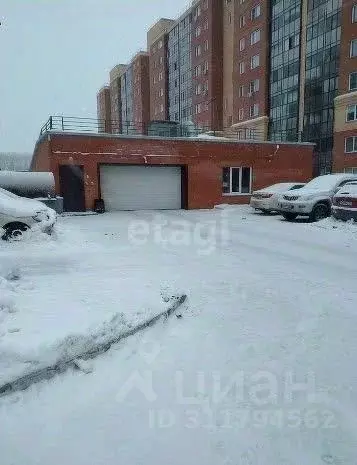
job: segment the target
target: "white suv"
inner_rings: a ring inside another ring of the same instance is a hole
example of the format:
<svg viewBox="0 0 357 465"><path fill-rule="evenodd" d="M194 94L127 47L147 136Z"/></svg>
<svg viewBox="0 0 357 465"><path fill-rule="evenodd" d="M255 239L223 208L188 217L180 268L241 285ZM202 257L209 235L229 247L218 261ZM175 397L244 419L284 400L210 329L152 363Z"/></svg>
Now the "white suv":
<svg viewBox="0 0 357 465"><path fill-rule="evenodd" d="M295 220L299 216L308 216L311 221L317 221L330 216L331 212L332 198L337 191L345 184L352 181L357 181L357 175L349 174L331 174L316 177L296 192L286 192L281 195L278 204L278 210L286 220L291 221Z"/></svg>
<svg viewBox="0 0 357 465"><path fill-rule="evenodd" d="M40 231L50 234L56 221L56 212L42 203L36 200L20 197L4 189L0 188L0 238L4 240L16 240L20 239L25 231L37 225Z"/></svg>

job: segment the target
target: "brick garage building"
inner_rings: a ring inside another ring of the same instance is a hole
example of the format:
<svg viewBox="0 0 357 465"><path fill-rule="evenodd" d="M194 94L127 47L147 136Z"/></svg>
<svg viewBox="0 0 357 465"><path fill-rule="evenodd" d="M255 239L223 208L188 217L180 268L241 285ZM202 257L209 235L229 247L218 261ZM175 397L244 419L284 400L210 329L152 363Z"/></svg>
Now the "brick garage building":
<svg viewBox="0 0 357 465"><path fill-rule="evenodd" d="M66 211L92 210L96 199L103 199L108 210L185 208L189 209L210 208L223 203L248 203L251 191L281 181L308 181L312 176L313 145L308 143L303 144L285 143L223 141L124 136L112 135L50 132L43 134L37 142L31 166L32 171L52 171L55 177L57 193L63 195Z"/></svg>

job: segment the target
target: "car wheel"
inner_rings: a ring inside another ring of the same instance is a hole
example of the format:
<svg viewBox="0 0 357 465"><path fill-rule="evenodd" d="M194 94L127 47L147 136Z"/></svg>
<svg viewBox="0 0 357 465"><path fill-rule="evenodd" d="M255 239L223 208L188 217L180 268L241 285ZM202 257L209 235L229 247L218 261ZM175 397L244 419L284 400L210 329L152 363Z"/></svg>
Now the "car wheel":
<svg viewBox="0 0 357 465"><path fill-rule="evenodd" d="M315 222L319 221L328 217L331 213L329 206L324 203L318 203L313 209L309 217L310 221Z"/></svg>
<svg viewBox="0 0 357 465"><path fill-rule="evenodd" d="M22 223L12 223L2 228L6 231L5 232L2 237L3 240L10 241L18 241L22 239L23 237L24 232L26 232L29 228L26 224Z"/></svg>
<svg viewBox="0 0 357 465"><path fill-rule="evenodd" d="M282 213L282 217L283 216L285 220L289 221L293 221L297 218L298 214L294 213L284 212L286 213Z"/></svg>

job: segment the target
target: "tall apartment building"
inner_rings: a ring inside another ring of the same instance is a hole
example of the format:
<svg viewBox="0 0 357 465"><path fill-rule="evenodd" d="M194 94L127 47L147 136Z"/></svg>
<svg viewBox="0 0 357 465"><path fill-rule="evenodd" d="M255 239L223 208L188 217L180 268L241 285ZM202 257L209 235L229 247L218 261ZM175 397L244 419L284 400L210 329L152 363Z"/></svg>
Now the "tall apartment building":
<svg viewBox="0 0 357 465"><path fill-rule="evenodd" d="M170 19L162 18L148 31L147 40L149 55L149 68L150 90L150 117L152 121L165 121L169 119L168 72L168 31L174 25L175 21Z"/></svg>
<svg viewBox="0 0 357 465"><path fill-rule="evenodd" d="M315 174L332 171L334 140L341 153L343 143L350 154L355 151L354 126L357 105L357 47L356 0L194 0L178 20L161 19L148 31L148 52L139 53L141 64L137 64L137 56L120 74L120 103L112 96L112 115L116 116L121 105L120 130L126 132L133 123L166 120L191 123L203 129L223 130L242 139L267 139L279 141L310 141L316 143ZM117 90L111 80L111 93L117 94Z"/></svg>
<svg viewBox="0 0 357 465"><path fill-rule="evenodd" d="M97 94L97 107L98 129L99 132L111 132L111 99L110 90L109 86L103 86Z"/></svg>
<svg viewBox="0 0 357 465"><path fill-rule="evenodd" d="M230 128L241 138L266 139L268 130L268 95L269 75L268 71L269 65L269 32L270 10L266 1L258 0L224 0L223 14L223 127Z"/></svg>
<svg viewBox="0 0 357 465"><path fill-rule="evenodd" d="M122 109L121 94L122 76L126 69L126 65L120 64L113 68L110 72L110 89L111 107L112 129L112 133L122 133Z"/></svg>
<svg viewBox="0 0 357 465"><path fill-rule="evenodd" d="M348 2L343 2L341 24L340 67L339 78L338 95L335 99L334 152L334 166L335 170L352 172L357 174L357 2Z"/></svg>
<svg viewBox="0 0 357 465"><path fill-rule="evenodd" d="M281 0L273 4L271 11L270 112L270 138L277 140L302 140L316 143L315 173L331 172L334 129L334 100L338 91L338 81L340 61L341 23L341 0Z"/></svg>

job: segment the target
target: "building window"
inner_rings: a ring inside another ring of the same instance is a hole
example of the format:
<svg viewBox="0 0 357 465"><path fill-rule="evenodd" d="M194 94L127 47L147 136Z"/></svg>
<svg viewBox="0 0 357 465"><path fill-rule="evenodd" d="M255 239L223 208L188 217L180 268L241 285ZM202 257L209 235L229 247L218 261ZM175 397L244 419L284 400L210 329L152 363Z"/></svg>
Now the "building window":
<svg viewBox="0 0 357 465"><path fill-rule="evenodd" d="M197 6L195 10L194 16L196 20L200 15L201 13L201 9L200 6Z"/></svg>
<svg viewBox="0 0 357 465"><path fill-rule="evenodd" d="M202 91L202 85L200 84L198 84L195 89L195 93L196 95L200 95Z"/></svg>
<svg viewBox="0 0 357 465"><path fill-rule="evenodd" d="M238 116L240 121L242 121L244 118L244 109L242 108L240 109L239 110L239 114Z"/></svg>
<svg viewBox="0 0 357 465"><path fill-rule="evenodd" d="M199 65L195 67L195 77L199 77L201 74L201 65Z"/></svg>
<svg viewBox="0 0 357 465"><path fill-rule="evenodd" d="M346 116L346 120L347 122L352 121L356 121L357 119L357 105L349 105L348 107L347 105Z"/></svg>
<svg viewBox="0 0 357 465"><path fill-rule="evenodd" d="M161 71L159 74L159 80L160 82L163 78L163 74Z"/></svg>
<svg viewBox="0 0 357 465"><path fill-rule="evenodd" d="M256 30L251 33L251 45L253 45L259 42L260 41L261 33L260 29Z"/></svg>
<svg viewBox="0 0 357 465"><path fill-rule="evenodd" d="M222 190L223 194L249 194L251 191L252 167L224 167L222 171Z"/></svg>
<svg viewBox="0 0 357 465"><path fill-rule="evenodd" d="M357 55L357 39L353 39L350 43L350 57L356 57Z"/></svg>
<svg viewBox="0 0 357 465"><path fill-rule="evenodd" d="M239 89L239 97L244 97L245 92L245 88L244 86L240 86Z"/></svg>
<svg viewBox="0 0 357 465"><path fill-rule="evenodd" d="M259 79L254 79L256 80L251 81L249 87L249 92L253 94L254 93L259 91L259 87L260 83Z"/></svg>
<svg viewBox="0 0 357 465"><path fill-rule="evenodd" d="M228 12L228 23L231 24L232 22L232 16L231 12Z"/></svg>
<svg viewBox="0 0 357 465"><path fill-rule="evenodd" d="M164 60L162 56L159 58L159 63L162 64L163 64L163 60Z"/></svg>
<svg viewBox="0 0 357 465"><path fill-rule="evenodd" d="M201 34L201 28L202 27L198 26L195 31L195 36L196 38L200 36Z"/></svg>
<svg viewBox="0 0 357 465"><path fill-rule="evenodd" d="M204 66L203 72L206 76L208 74L209 64L208 66L208 61L205 61Z"/></svg>
<svg viewBox="0 0 357 465"><path fill-rule="evenodd" d="M205 40L204 45L204 51L208 51L209 47L209 41L207 40Z"/></svg>
<svg viewBox="0 0 357 465"><path fill-rule="evenodd" d="M208 0L204 0L203 4L203 8L206 9L208 9Z"/></svg>
<svg viewBox="0 0 357 465"><path fill-rule="evenodd" d="M240 74L243 74L245 71L245 62L240 62L239 65L239 70Z"/></svg>
<svg viewBox="0 0 357 465"><path fill-rule="evenodd" d="M153 80L153 84L156 84L157 80L156 75L154 75Z"/></svg>
<svg viewBox="0 0 357 465"><path fill-rule="evenodd" d="M349 90L352 91L357 89L357 72L351 72L349 76Z"/></svg>
<svg viewBox="0 0 357 465"><path fill-rule="evenodd" d="M258 67L260 63L260 59L259 55L256 55L251 57L251 69L257 68Z"/></svg>
<svg viewBox="0 0 357 465"><path fill-rule="evenodd" d="M251 19L254 20L260 16L261 12L261 8L260 4L256 6L251 10Z"/></svg>
<svg viewBox="0 0 357 465"><path fill-rule="evenodd" d="M163 112L164 110L164 106L162 103L160 106L160 111Z"/></svg>
<svg viewBox="0 0 357 465"><path fill-rule="evenodd" d="M209 26L208 20L205 20L204 25L204 30L208 30Z"/></svg>
<svg viewBox="0 0 357 465"><path fill-rule="evenodd" d="M195 112L196 114L200 114L201 112L201 104L199 103L200 104L196 104L195 107Z"/></svg>
<svg viewBox="0 0 357 465"><path fill-rule="evenodd" d="M240 51L243 51L245 48L245 38L241 38L239 43Z"/></svg>
<svg viewBox="0 0 357 465"><path fill-rule="evenodd" d="M246 23L245 16L240 16L239 21L240 28L243 28L244 27Z"/></svg>
<svg viewBox="0 0 357 465"><path fill-rule="evenodd" d="M163 97L164 93L163 87L162 89L161 87L159 96L162 97Z"/></svg>
<svg viewBox="0 0 357 465"><path fill-rule="evenodd" d="M158 43L158 49L161 49L163 46L163 42L161 39Z"/></svg>
<svg viewBox="0 0 357 465"><path fill-rule="evenodd" d="M199 45L195 47L195 56L197 57L201 55L201 45Z"/></svg>
<svg viewBox="0 0 357 465"><path fill-rule="evenodd" d="M257 117L259 114L259 104L255 104L250 107L250 115L251 119L253 117Z"/></svg>
<svg viewBox="0 0 357 465"><path fill-rule="evenodd" d="M357 152L357 136L353 136L345 138L345 153L350 153Z"/></svg>
<svg viewBox="0 0 357 465"><path fill-rule="evenodd" d="M352 20L353 24L355 22L357 22L357 5L353 5L352 10Z"/></svg>

